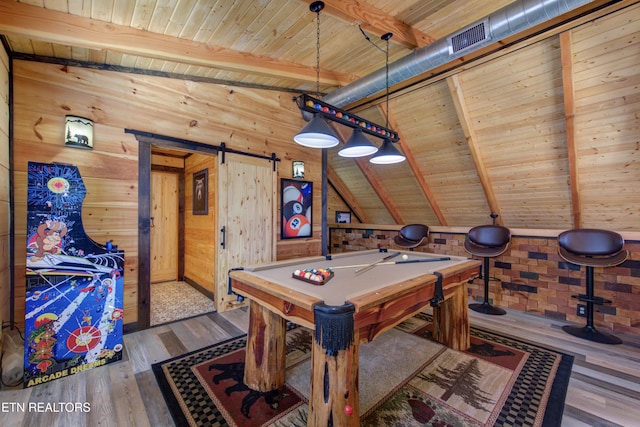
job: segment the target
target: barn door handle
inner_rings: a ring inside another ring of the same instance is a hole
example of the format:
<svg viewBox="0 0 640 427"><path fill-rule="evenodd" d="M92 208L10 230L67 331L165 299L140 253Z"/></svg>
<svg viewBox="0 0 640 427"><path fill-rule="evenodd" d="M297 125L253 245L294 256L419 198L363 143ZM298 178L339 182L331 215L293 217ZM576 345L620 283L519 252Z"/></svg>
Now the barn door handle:
<svg viewBox="0 0 640 427"><path fill-rule="evenodd" d="M154 216L150 217L150 227L155 227L154 222L154 217L152 217Z"/></svg>
<svg viewBox="0 0 640 427"><path fill-rule="evenodd" d="M220 229L221 235L221 245L222 249L226 249L226 227L224 226Z"/></svg>

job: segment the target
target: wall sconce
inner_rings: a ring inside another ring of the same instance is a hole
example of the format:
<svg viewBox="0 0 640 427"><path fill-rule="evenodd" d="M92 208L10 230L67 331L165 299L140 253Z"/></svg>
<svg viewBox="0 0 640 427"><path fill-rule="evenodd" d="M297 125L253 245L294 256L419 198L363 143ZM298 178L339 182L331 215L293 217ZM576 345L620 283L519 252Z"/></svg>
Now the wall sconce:
<svg viewBox="0 0 640 427"><path fill-rule="evenodd" d="M89 119L77 116L66 115L65 118L65 146L77 148L89 149L93 149L93 121Z"/></svg>
<svg viewBox="0 0 640 427"><path fill-rule="evenodd" d="M292 164L292 177L295 179L304 179L304 162L302 161L293 161Z"/></svg>

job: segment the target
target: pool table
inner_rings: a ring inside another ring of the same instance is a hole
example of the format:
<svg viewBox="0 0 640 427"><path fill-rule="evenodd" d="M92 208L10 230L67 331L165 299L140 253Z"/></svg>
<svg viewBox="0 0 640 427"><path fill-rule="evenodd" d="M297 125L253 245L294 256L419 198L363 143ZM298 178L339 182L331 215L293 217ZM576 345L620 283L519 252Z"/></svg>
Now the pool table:
<svg viewBox="0 0 640 427"><path fill-rule="evenodd" d="M312 367L309 403L308 426L357 426L359 422L359 401L358 384L359 344L371 341L382 333L431 305L434 316L434 336L436 340L455 349L465 350L470 346L466 283L480 272L481 261L468 258L410 251L382 250L368 250L316 257L300 258L231 270L229 274L232 292L248 298L250 314L247 341L244 380L248 387L259 392L267 392L283 387L285 379L286 319L315 330L311 362ZM334 275L322 285L315 284L293 277L294 270L332 269Z"/></svg>

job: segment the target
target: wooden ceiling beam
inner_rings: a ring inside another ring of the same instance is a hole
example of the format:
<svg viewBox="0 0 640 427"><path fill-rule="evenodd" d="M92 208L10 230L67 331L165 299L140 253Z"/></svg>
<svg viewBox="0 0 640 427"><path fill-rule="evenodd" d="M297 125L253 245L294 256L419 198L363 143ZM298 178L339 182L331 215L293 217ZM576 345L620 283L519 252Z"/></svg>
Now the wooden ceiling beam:
<svg viewBox="0 0 640 427"><path fill-rule="evenodd" d="M369 222L366 214L360 206L348 187L337 174L333 168L329 166L328 169L328 179L330 184L342 199L350 210L351 210L361 223L367 223Z"/></svg>
<svg viewBox="0 0 640 427"><path fill-rule="evenodd" d="M177 62L244 73L249 72L279 78L285 77L307 82L316 82L316 68L295 63L247 53L141 30L125 26L69 14L10 0L0 0L0 34L42 41L56 44L81 47L91 49L117 52L131 55ZM341 86L349 83L353 80L353 76L341 73L320 70L320 83Z"/></svg>
<svg viewBox="0 0 640 427"><path fill-rule="evenodd" d="M393 37L390 42L400 45L409 49L416 49L427 45L435 41L434 38L418 30L388 14L379 9L373 7L362 1L350 0L324 0L325 7L321 13L326 13L349 24L359 24L363 30L381 36L386 33L393 32ZM303 0L306 4L310 4L315 0Z"/></svg>
<svg viewBox="0 0 640 427"><path fill-rule="evenodd" d="M572 31L570 30L560 34L560 45L562 73L564 104L566 136L570 186L573 227L578 228L582 227L580 189L578 173L578 156L576 140L575 119L575 95L573 81L573 63L572 40Z"/></svg>
<svg viewBox="0 0 640 427"><path fill-rule="evenodd" d="M396 130L399 128L398 124L390 113L388 117L389 122L389 126L397 132L400 139L398 143L407 159L407 162L422 192L439 222L440 226L447 226L448 224L432 191L430 186L425 178L423 173L416 160L408 144L400 131ZM378 106L384 116L388 115L386 105L380 104Z"/></svg>
<svg viewBox="0 0 640 427"><path fill-rule="evenodd" d="M475 166L478 177L491 213L495 213L499 216L496 221L497 224L502 224L500 208L481 154L480 148L468 111L459 79L457 74L446 79L449 90L451 94L457 115L462 129L464 133L471 156Z"/></svg>

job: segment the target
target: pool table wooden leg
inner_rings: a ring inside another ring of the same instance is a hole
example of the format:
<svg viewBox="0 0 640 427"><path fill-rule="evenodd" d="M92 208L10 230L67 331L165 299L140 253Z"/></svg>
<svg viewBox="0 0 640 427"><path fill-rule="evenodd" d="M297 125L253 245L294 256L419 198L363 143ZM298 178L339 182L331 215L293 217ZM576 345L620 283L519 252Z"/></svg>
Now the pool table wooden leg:
<svg viewBox="0 0 640 427"><path fill-rule="evenodd" d="M250 299L250 310L245 361L244 383L251 389L262 392L273 391L285 385L286 341L286 324L285 319Z"/></svg>
<svg viewBox="0 0 640 427"><path fill-rule="evenodd" d="M355 335L353 341L347 349L340 350L331 354L324 348L323 344L314 340L312 351L312 367L308 417L307 426L335 426L354 427L359 426L360 411L359 406L358 374L359 360L359 332L355 330Z"/></svg>
<svg viewBox="0 0 640 427"><path fill-rule="evenodd" d="M452 292L450 297L448 291L446 297L439 307L433 309L434 330L433 335L436 341L456 350L466 351L470 346L469 317L467 304L468 304L467 290L465 281L452 288Z"/></svg>

